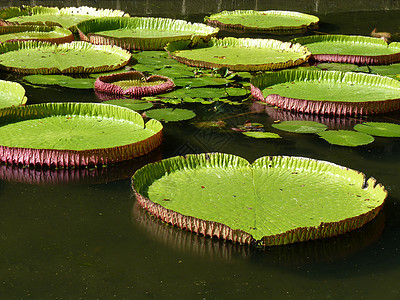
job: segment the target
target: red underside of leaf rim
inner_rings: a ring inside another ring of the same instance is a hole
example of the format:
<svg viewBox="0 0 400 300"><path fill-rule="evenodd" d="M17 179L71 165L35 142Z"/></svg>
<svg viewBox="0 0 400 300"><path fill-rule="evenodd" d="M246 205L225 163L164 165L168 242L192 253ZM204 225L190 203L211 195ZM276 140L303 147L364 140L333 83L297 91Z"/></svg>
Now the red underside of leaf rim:
<svg viewBox="0 0 400 300"><path fill-rule="evenodd" d="M317 30L319 26L318 27L318 22L307 25L303 25L294 27L288 26L280 26L267 28L257 27L251 27L240 24L226 24L216 20L207 19L205 24L225 30L238 33L243 33L251 31L263 32L275 35L279 35L298 34L304 33L308 30Z"/></svg>
<svg viewBox="0 0 400 300"><path fill-rule="evenodd" d="M12 147L0 146L0 162L12 164L56 167L70 167L89 166L102 165L119 162L132 159L147 154L162 144L162 131L159 131L154 135L146 139L139 142L127 145L109 148L95 149L79 151L75 150L37 149Z"/></svg>
<svg viewBox="0 0 400 300"><path fill-rule="evenodd" d="M316 101L292 98L284 97L277 94L272 94L264 97L260 89L251 84L251 93L255 99L286 110L304 113L339 116L346 116L367 115L383 113L399 110L400 108L400 99L393 99L378 101L357 102L321 101Z"/></svg>
<svg viewBox="0 0 400 300"><path fill-rule="evenodd" d="M328 54L312 54L311 59L317 62L327 62L346 63L358 65L387 65L400 62L400 53L393 54L373 56L353 55Z"/></svg>
<svg viewBox="0 0 400 300"><path fill-rule="evenodd" d="M152 75L146 78L144 74L138 71L131 72L121 73L103 76L98 77L95 83L95 90L105 93L121 95L127 95L137 97L147 96L154 95L167 92L175 87L174 82L169 78L164 76L158 75ZM151 86L133 86L126 89L112 83L120 80L142 80L146 82L163 81L163 83Z"/></svg>

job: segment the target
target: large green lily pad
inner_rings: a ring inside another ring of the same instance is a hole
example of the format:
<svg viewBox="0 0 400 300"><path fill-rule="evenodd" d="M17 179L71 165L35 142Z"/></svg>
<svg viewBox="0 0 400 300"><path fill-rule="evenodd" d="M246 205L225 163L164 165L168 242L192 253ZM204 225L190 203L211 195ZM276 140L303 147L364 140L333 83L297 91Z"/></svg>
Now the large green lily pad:
<svg viewBox="0 0 400 300"><path fill-rule="evenodd" d="M328 62L332 62L358 64L378 65L395 63L400 61L400 43L394 42L389 44L383 40L371 37L359 36L335 35L315 35L313 36L309 36L297 38L290 41L293 43L299 43L307 47L312 52L312 57L315 61Z"/></svg>
<svg viewBox="0 0 400 300"><path fill-rule="evenodd" d="M219 28L239 30L254 30L274 34L285 34L304 33L309 29L314 30L318 28L319 18L315 16L291 11L281 11L275 10L265 11L243 10L237 10L233 11L225 11L205 17L205 22L210 25L219 27Z"/></svg>
<svg viewBox="0 0 400 300"><path fill-rule="evenodd" d="M266 70L281 69L299 65L307 61L311 54L307 48L297 44L293 44L271 39L255 39L227 37L223 39L212 39L206 43L201 41L195 47L191 47L190 41L180 41L169 43L166 48L170 56L180 62L192 66L206 68L217 68L226 67L230 70L237 71L261 71Z"/></svg>
<svg viewBox="0 0 400 300"><path fill-rule="evenodd" d="M0 25L39 25L58 26L70 29L74 31L76 24L83 21L96 18L117 16L120 17L129 17L129 15L122 11L118 10L104 9L100 9L92 7L83 6L79 7L66 7L62 8L37 6L29 7L31 6L22 6L20 7L10 7L0 10Z"/></svg>
<svg viewBox="0 0 400 300"><path fill-rule="evenodd" d="M278 72L270 72L255 77L251 79L251 85L252 95L258 100L289 110L310 113L336 115L351 115L383 113L400 109L400 85L399 81L383 76L349 72L302 70L286 70Z"/></svg>
<svg viewBox="0 0 400 300"><path fill-rule="evenodd" d="M25 90L22 85L18 83L9 81L0 80L0 109L6 107L17 106L26 104L27 98L25 95Z"/></svg>
<svg viewBox="0 0 400 300"><path fill-rule="evenodd" d="M57 27L41 26L6 26L0 27L0 44L7 41L26 40L37 40L50 42L55 43L65 43L72 42L74 39L73 33L69 30L64 28Z"/></svg>
<svg viewBox="0 0 400 300"><path fill-rule="evenodd" d="M109 17L84 21L78 24L77 28L81 39L96 44L118 45L123 48L131 50L161 50L170 42L180 40L189 40L193 43L197 43L200 39L208 41L212 36L216 36L219 30L215 28L199 23L192 23L180 20L166 18L138 17L131 18L115 17Z"/></svg>
<svg viewBox="0 0 400 300"><path fill-rule="evenodd" d="M34 105L5 108L0 110L0 162L28 165L33 164L64 167L72 166L105 164L127 160L146 154L160 145L162 136L162 124L155 120L151 120L144 124L143 118L137 113L129 109L118 106L94 103L48 103Z"/></svg>
<svg viewBox="0 0 400 300"><path fill-rule="evenodd" d="M330 163L306 158L277 156L259 158L252 164L242 158L230 154L213 153L170 158L144 167L136 172L132 178L132 185L140 205L151 213L164 221L194 232L247 244L279 245L335 236L360 227L374 218L381 209L387 194L386 189L372 178L366 180L365 175L357 171Z"/></svg>
<svg viewBox="0 0 400 300"><path fill-rule="evenodd" d="M118 47L108 46L104 45L100 46L81 41L57 45L46 42L30 41L23 41L19 42L7 42L0 45L0 69L8 71L26 74L50 74L73 73L89 73L111 71L125 66L131 58L131 54L127 51Z"/></svg>

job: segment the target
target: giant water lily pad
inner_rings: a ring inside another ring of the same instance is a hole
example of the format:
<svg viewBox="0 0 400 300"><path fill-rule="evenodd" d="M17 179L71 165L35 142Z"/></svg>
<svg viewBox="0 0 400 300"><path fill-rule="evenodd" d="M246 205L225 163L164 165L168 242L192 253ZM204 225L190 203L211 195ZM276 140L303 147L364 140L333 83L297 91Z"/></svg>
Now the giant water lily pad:
<svg viewBox="0 0 400 300"><path fill-rule="evenodd" d="M274 34L285 34L304 33L309 29L313 30L318 28L319 18L315 16L291 11L281 11L275 10L265 11L243 10L237 10L235 11L225 11L205 17L205 22L210 25L225 29L244 30L254 30Z"/></svg>
<svg viewBox="0 0 400 300"><path fill-rule="evenodd" d="M284 109L308 113L336 115L350 115L383 113L400 109L400 82L391 78L375 75L359 73L330 71L296 70L285 70L278 72L270 72L254 77L251 81L251 86L252 94L256 99Z"/></svg>
<svg viewBox="0 0 400 300"><path fill-rule="evenodd" d="M0 109L6 107L17 106L26 104L27 98L25 95L25 90L22 85L18 83L9 81L0 80Z"/></svg>
<svg viewBox="0 0 400 300"><path fill-rule="evenodd" d="M28 165L33 164L64 167L72 166L106 164L131 159L148 153L160 145L162 137L162 124L155 120L150 120L145 124L142 117L137 113L129 109L118 106L94 103L48 103L34 105L6 108L0 110L0 162Z"/></svg>
<svg viewBox="0 0 400 300"><path fill-rule="evenodd" d="M64 28L57 27L39 26L7 26L3 27L0 27L0 42L12 41L21 40L37 40L50 42L55 43L65 43L72 42L74 39L73 33L69 30Z"/></svg>
<svg viewBox="0 0 400 300"><path fill-rule="evenodd" d="M330 163L306 158L277 156L259 158L252 164L242 158L230 154L213 153L170 158L144 167L136 172L132 178L132 185L141 206L162 220L190 231L246 244L279 245L335 236L360 227L374 218L381 209L387 194L386 189L372 178L366 180L365 175L357 171Z"/></svg>
<svg viewBox="0 0 400 300"><path fill-rule="evenodd" d="M169 43L166 48L170 56L180 62L192 66L206 68L217 68L226 67L230 70L237 71L261 71L266 70L281 69L299 65L307 61L311 54L307 48L300 45L271 39L255 39L227 37L223 39L211 39L208 43L200 42L194 47L190 47L190 41L180 41Z"/></svg>
<svg viewBox="0 0 400 300"><path fill-rule="evenodd" d="M81 22L77 26L79 34L81 39L96 44L106 44L117 45L123 48L131 50L161 50L170 42L180 40L189 40L193 43L197 43L201 39L208 41L211 37L217 35L218 29L203 24L186 22L187 21L166 18L138 17L130 18L111 17L107 18L95 19Z"/></svg>
<svg viewBox="0 0 400 300"><path fill-rule="evenodd" d="M118 47L106 46L107 45L100 46L80 41L57 45L46 42L30 41L23 41L19 42L8 42L0 44L0 69L8 71L26 74L44 74L77 73L89 73L110 71L125 66L131 58L131 54L127 51Z"/></svg>
<svg viewBox="0 0 400 300"><path fill-rule="evenodd" d="M363 122L365 123L355 125L354 128L357 131L365 133L370 135L382 137L400 137L400 126L399 124L380 122Z"/></svg>
<svg viewBox="0 0 400 300"><path fill-rule="evenodd" d="M307 47L312 52L312 57L315 61L328 62L332 62L358 64L378 65L395 63L400 61L400 43L394 42L389 44L383 40L371 37L359 36L333 35L315 35L292 39L291 42L295 43L299 43Z"/></svg>
<svg viewBox="0 0 400 300"><path fill-rule="evenodd" d="M66 7L62 8L37 6L32 7L28 6L22 6L20 7L10 7L0 10L0 25L39 25L58 26L75 30L75 26L80 22L85 20L110 16L129 17L129 15L122 11L118 10L104 9L100 9L92 7L83 6L79 7Z"/></svg>
<svg viewBox="0 0 400 300"><path fill-rule="evenodd" d="M96 79L95 85L95 89L102 92L123 95L128 95L138 97L153 95L164 93L174 88L175 84L170 78L158 75L154 75L147 77L142 73L138 71L134 71L130 72L120 73L101 76Z"/></svg>

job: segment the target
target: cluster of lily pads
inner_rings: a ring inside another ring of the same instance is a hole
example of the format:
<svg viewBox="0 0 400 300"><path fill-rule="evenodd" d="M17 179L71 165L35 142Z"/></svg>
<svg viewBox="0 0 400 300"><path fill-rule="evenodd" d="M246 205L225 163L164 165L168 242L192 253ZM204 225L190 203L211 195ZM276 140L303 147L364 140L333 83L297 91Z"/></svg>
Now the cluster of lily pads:
<svg viewBox="0 0 400 300"><path fill-rule="evenodd" d="M105 103L48 103L27 105L24 88L18 83L1 81L0 138L0 161L10 164L73 167L115 163L145 155L162 144L163 123L190 119L196 116L194 112L177 106L183 103L246 105L252 99L289 111L341 117L383 113L400 109L400 85L396 63L400 61L400 45L373 38L332 35L300 37L286 43L276 39L218 38L219 31L254 31L272 34L297 34L318 29L318 17L295 12L269 11L245 11L223 12L206 17L204 24L164 18L132 17L121 11L101 10L85 7L60 9L56 8L23 6L0 9L0 70L21 75L24 84L41 85L58 85L69 88L94 89L98 99ZM200 234L250 245L279 245L335 236L363 226L378 214L387 195L385 188L360 172L330 163L306 158L277 156L260 158L252 163L233 155L217 153L171 158L147 165L136 172L132 178L132 187L141 206L163 221ZM354 146L363 145L373 141L373 136L400 136L400 125L369 122L355 125L355 131L329 131L324 124L306 121L273 123L275 129L298 133L315 133L332 144ZM266 132L261 124L247 123L235 130L255 138L279 138L278 133ZM347 63L343 70L326 70L338 68L338 63ZM392 77L376 75L391 72ZM223 121L215 121L216 127L222 126ZM307 62L317 66L304 67ZM154 104L168 106L154 108Z"/></svg>

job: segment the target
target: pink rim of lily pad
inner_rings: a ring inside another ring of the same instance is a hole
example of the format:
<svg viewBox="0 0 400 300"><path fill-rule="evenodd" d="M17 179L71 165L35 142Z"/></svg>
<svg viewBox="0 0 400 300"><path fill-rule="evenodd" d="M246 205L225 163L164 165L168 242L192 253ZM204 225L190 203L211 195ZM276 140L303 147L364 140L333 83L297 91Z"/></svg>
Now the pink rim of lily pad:
<svg viewBox="0 0 400 300"><path fill-rule="evenodd" d="M342 101L316 100L311 100L287 97L276 94L270 94L265 97L256 80L268 74L265 74L251 78L251 93L254 99L286 110L309 114L315 114L337 116L352 116L377 114L400 110L400 93L398 98L373 101L363 101L353 102L344 100ZM303 78L311 77L320 72L320 74L325 74L328 79L331 74L333 79L337 81L341 81L340 77L346 76L353 77L355 83L360 77L365 76L369 77L366 82L373 84L377 84L383 87L385 83L390 87L390 83L398 85L398 81L382 76L348 72L348 73L336 71L312 71L286 70L281 72L304 73Z"/></svg>
<svg viewBox="0 0 400 300"><path fill-rule="evenodd" d="M308 36L291 39L291 43L299 43L306 47L309 47L312 54L310 60L318 63L323 62L348 63L358 65L387 65L400 62L400 50L399 43L394 42L390 44L383 40L372 37L339 35L316 35L312 36ZM357 54L322 53L314 53L310 45L314 43L318 43L320 42L332 42L333 44L338 43L352 43L354 47L359 48L363 46L363 44L370 44L385 48L391 48L398 49L397 52L386 54L375 55Z"/></svg>
<svg viewBox="0 0 400 300"><path fill-rule="evenodd" d="M74 167L102 165L130 160L147 154L161 145L162 141L162 124L155 120L151 120L144 124L145 128L151 128L156 132L146 139L135 142L113 147L78 150L60 149L43 149L16 147L12 147L0 145L0 162L10 164L22 165L27 166L31 165L43 167ZM45 117L56 115L60 106L65 109L67 113L78 114L80 109L86 110L90 110L90 106L94 106L95 115L97 114L96 107L100 111L114 111L117 115L121 110L126 110L128 115L132 113L137 114L136 112L117 106L94 103L80 103L49 103L25 106L11 107L0 110L0 117L5 118L11 118L15 117L22 120L41 115Z"/></svg>
<svg viewBox="0 0 400 300"><path fill-rule="evenodd" d="M400 62L400 53L383 55L373 56L350 55L330 54L311 54L311 60L314 60L316 62L327 62L346 63L360 65L387 65Z"/></svg>
<svg viewBox="0 0 400 300"><path fill-rule="evenodd" d="M175 86L174 82L169 78L164 76L158 75L152 75L146 78L144 74L138 71L131 71L133 72L120 73L109 75L102 76L98 77L95 83L95 90L107 93L121 95L127 95L137 97L147 96L154 95L166 92L173 89ZM131 86L125 89L114 82L125 81L129 81L141 81L144 83L149 83L149 85L143 85ZM151 83L156 83L158 84L151 85Z"/></svg>

